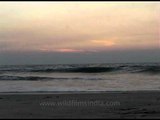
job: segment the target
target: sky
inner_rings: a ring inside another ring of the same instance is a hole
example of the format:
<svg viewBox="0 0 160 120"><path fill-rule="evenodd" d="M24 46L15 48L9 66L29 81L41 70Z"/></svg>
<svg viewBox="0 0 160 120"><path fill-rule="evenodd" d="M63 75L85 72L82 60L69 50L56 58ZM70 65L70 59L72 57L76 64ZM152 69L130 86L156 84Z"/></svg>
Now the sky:
<svg viewBox="0 0 160 120"><path fill-rule="evenodd" d="M160 62L160 2L0 2L0 65L17 64L61 64L84 63L107 63L114 62L118 63L125 62Z"/></svg>

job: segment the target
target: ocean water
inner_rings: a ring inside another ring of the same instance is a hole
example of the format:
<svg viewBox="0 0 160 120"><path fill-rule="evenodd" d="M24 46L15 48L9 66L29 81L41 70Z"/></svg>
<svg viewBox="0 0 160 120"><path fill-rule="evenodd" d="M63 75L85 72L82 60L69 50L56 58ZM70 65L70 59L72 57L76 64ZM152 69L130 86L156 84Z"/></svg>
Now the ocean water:
<svg viewBox="0 0 160 120"><path fill-rule="evenodd" d="M0 92L38 92L61 91L121 91L154 90L160 90L160 63L146 63L148 64L142 63L133 64L80 64L60 65L62 64L54 65L16 65L8 66L6 65L0 66Z"/></svg>

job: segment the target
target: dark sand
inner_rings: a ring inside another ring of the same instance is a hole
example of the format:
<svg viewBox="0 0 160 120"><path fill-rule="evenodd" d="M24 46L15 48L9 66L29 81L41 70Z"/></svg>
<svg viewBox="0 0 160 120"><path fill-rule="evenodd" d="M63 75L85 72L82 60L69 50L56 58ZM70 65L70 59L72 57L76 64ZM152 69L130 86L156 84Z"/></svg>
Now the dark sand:
<svg viewBox="0 0 160 120"><path fill-rule="evenodd" d="M35 94L26 93L20 94L22 93L1 93L0 96L0 118L50 118L54 119L59 118L160 118L160 91L138 91L136 92L88 92L90 93L82 92L78 92L72 93L68 92L54 93L33 93Z"/></svg>

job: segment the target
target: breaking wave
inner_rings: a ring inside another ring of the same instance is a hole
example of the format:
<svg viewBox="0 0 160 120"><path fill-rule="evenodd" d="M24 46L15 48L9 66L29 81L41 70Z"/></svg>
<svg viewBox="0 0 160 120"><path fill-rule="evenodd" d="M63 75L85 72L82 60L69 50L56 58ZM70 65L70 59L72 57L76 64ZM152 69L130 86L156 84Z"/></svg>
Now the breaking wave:
<svg viewBox="0 0 160 120"><path fill-rule="evenodd" d="M7 81L5 80L16 80L17 82L17 80L32 81L41 81L46 80L44 81L49 80L105 80L102 78L92 78L78 77L67 77L69 78L61 77L44 77L30 76L24 76L26 77L18 76L8 76L4 75L6 76L0 76L0 80L2 81L3 80Z"/></svg>
<svg viewBox="0 0 160 120"><path fill-rule="evenodd" d="M33 72L70 72L75 73L73 72L87 73L94 73L107 72L111 72L119 70L117 69L119 68L109 67L80 67L76 68L66 68L62 69L64 68L60 69L48 69L34 70L30 71Z"/></svg>
<svg viewBox="0 0 160 120"><path fill-rule="evenodd" d="M155 73L160 73L160 64L156 65L123 65L105 65L101 64L99 65L92 66L86 65L70 65L64 66L66 65L57 66L53 65L55 66L50 65L46 66L23 66L5 67L0 67L0 73L7 72L41 72L50 73L54 72L65 73L118 73L116 72L125 73Z"/></svg>

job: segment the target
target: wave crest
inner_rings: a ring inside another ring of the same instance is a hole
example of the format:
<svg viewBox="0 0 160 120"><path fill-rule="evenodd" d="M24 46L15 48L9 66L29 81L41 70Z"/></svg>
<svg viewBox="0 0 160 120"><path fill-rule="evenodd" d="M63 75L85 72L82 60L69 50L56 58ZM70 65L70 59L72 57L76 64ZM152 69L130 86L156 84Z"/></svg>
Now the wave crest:
<svg viewBox="0 0 160 120"><path fill-rule="evenodd" d="M90 78L82 77L67 77L69 78L63 77L45 77L31 76L24 76L26 77L18 76L0 76L0 80L6 80L4 81L9 80L16 80L17 82L17 80L32 81L41 81L46 80L44 81L49 80L104 80L104 78L92 77L93 78L88 77Z"/></svg>
<svg viewBox="0 0 160 120"><path fill-rule="evenodd" d="M159 63L158 65L116 65L104 65L100 64L102 65L90 66L80 65L70 66L72 65L64 66L27 66L15 67L1 68L0 66L0 73L7 72L43 72L50 73L54 72L71 73L118 73L116 72L125 73L155 73L160 73L160 67Z"/></svg>

